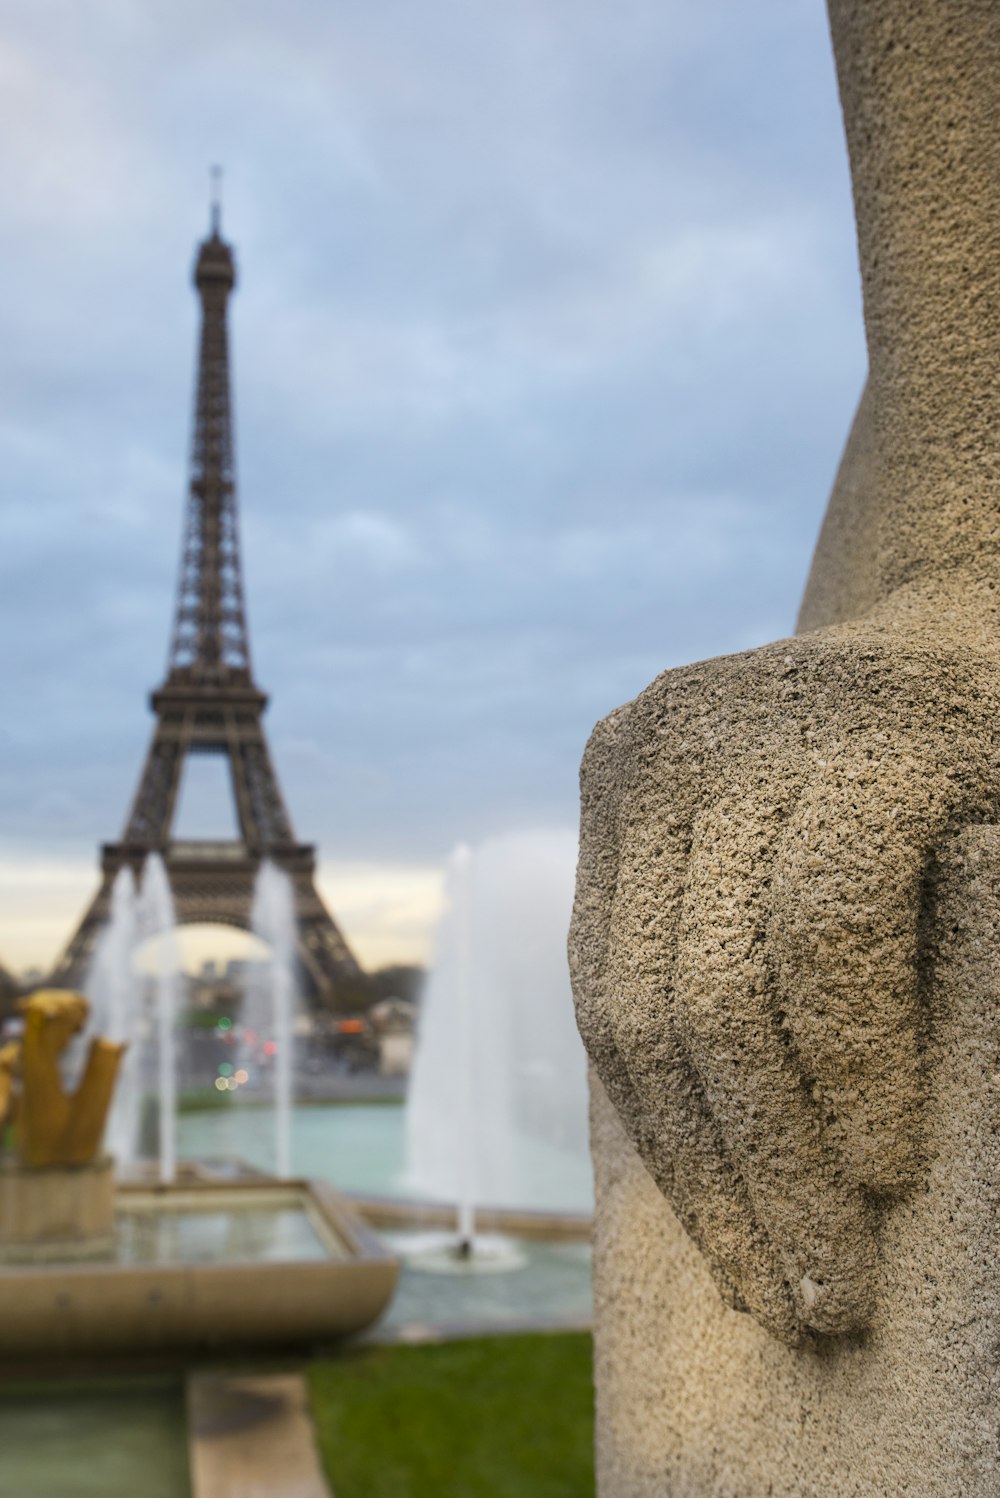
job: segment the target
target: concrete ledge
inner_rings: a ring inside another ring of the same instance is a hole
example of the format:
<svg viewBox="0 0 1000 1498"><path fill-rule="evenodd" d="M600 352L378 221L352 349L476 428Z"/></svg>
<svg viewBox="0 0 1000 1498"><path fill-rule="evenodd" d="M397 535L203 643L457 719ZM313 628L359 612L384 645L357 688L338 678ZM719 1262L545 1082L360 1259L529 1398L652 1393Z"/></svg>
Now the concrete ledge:
<svg viewBox="0 0 1000 1498"><path fill-rule="evenodd" d="M557 1212L523 1209L482 1207L475 1210L476 1231L509 1234L513 1236L551 1241L565 1240L570 1241L589 1240L594 1220L590 1213ZM356 1213L367 1223L376 1228L456 1228L456 1207L452 1204L427 1202L342 1192Z"/></svg>
<svg viewBox="0 0 1000 1498"><path fill-rule="evenodd" d="M321 1466L310 1413L306 1379L300 1374L249 1376L202 1372L190 1375L186 1386L192 1498L332 1498Z"/></svg>

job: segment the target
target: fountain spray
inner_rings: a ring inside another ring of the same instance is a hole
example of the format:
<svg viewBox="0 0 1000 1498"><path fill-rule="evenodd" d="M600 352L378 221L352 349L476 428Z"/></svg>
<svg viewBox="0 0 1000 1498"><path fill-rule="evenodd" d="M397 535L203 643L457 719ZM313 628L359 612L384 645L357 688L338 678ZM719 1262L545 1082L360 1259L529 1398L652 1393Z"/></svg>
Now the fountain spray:
<svg viewBox="0 0 1000 1498"><path fill-rule="evenodd" d="M452 864L455 929L455 973L459 1083L457 1128L459 1161L457 1217L458 1235L457 1252L460 1258L470 1258L473 1252L475 1229L475 1122L473 1116L474 1020L472 905L473 857L468 844L460 844L454 852Z"/></svg>
<svg viewBox="0 0 1000 1498"><path fill-rule="evenodd" d="M294 973L296 926L294 893L290 877L268 860L261 864L255 883L251 920L253 932L270 948L267 981L270 999L270 1018L276 1048L274 1083L275 1140L276 1175L284 1180L291 1176L291 1119L293 1096L294 1029L295 990Z"/></svg>
<svg viewBox="0 0 1000 1498"><path fill-rule="evenodd" d="M477 1207L571 1208L588 1194L590 1178L586 1060L576 1026L566 958L566 937L574 891L576 839L572 830L538 829L490 838L449 862L448 905L436 938L433 964L420 1008L417 1047L407 1101L407 1188L428 1199L456 1203L473 1198Z"/></svg>
<svg viewBox="0 0 1000 1498"><path fill-rule="evenodd" d="M141 1057L141 986L134 963L137 940L137 895L133 872L127 864L118 871L112 887L110 917L98 939L84 985L92 1005L88 1034L105 1034L109 1039L126 1045L107 1129L108 1147L120 1170L133 1162L137 1152L142 1078Z"/></svg>
<svg viewBox="0 0 1000 1498"><path fill-rule="evenodd" d="M173 1182L176 1172L176 1028L180 963L176 937L176 922L170 886L163 861L158 852L149 855L145 862L139 899L138 920L140 938L158 936L155 980L155 1008L157 1035L157 1067L159 1110L159 1178L162 1183Z"/></svg>

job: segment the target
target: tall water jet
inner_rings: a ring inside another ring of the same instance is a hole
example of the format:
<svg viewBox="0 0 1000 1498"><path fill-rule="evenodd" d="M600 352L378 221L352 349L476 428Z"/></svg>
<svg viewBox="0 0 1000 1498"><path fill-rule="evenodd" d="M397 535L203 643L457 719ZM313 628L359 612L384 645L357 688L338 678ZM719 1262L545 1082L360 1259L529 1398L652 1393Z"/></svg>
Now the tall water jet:
<svg viewBox="0 0 1000 1498"><path fill-rule="evenodd" d="M258 1035L267 1023L275 1046L274 1063L275 1169L279 1178L289 1178L292 1172L291 1127L293 1094L296 926L294 892L290 878L269 861L265 861L258 872L255 883L251 919L253 932L270 948L262 996L264 1012L255 1017Z"/></svg>
<svg viewBox="0 0 1000 1498"><path fill-rule="evenodd" d="M170 886L163 861L159 854L153 853L145 860L138 906L138 923L140 939L155 938L154 1009L156 1022L159 1143L159 1179L164 1183L173 1182L176 1172L176 1128L177 1096L176 1030L180 976L180 960L176 937L176 921Z"/></svg>
<svg viewBox="0 0 1000 1498"><path fill-rule="evenodd" d="M439 928L433 969L421 1007L419 1035L407 1107L407 1185L424 1196L458 1203L468 1196L479 1205L582 1211L592 1200L587 1121L586 1065L574 1018L567 968L566 941L574 888L577 839L568 831L537 831L494 838L474 849L465 871L453 858L450 876L450 907ZM467 961L468 981L461 979Z"/></svg>
<svg viewBox="0 0 1000 1498"><path fill-rule="evenodd" d="M93 1005L87 1031L126 1045L106 1133L107 1146L120 1168L129 1166L136 1158L139 1134L142 1075L141 1052L142 1022L142 985L134 963L137 940L137 892L131 867L121 867L112 886L110 919L100 933L83 987Z"/></svg>
<svg viewBox="0 0 1000 1498"><path fill-rule="evenodd" d="M457 1208L459 1253L466 1258L472 1251L475 1233L475 1200L476 1182L475 1159L476 1132L473 1114L474 1024L475 994L472 969L472 891L473 865L471 848L461 843L452 854L449 882L454 933L454 977L457 1035L458 1107L455 1121L458 1150L458 1177Z"/></svg>

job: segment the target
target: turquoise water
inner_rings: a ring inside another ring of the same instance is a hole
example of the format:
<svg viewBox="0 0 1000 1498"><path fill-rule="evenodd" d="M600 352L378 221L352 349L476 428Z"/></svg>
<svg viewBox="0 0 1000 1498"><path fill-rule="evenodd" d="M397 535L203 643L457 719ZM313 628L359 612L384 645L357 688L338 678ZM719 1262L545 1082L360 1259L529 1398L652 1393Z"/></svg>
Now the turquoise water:
<svg viewBox="0 0 1000 1498"><path fill-rule="evenodd" d="M316 1233L306 1212L302 1208L255 1207L229 1205L221 1210L159 1208L122 1212L116 1221L115 1261L124 1265L161 1265L316 1261L329 1259L331 1254Z"/></svg>
<svg viewBox="0 0 1000 1498"><path fill-rule="evenodd" d="M581 1242L553 1242L483 1238L483 1252L487 1257L492 1243L500 1247L499 1266L494 1273L455 1263L449 1272L440 1272L423 1250L433 1235L404 1232L380 1234L402 1258L402 1270L397 1291L383 1320L389 1328L416 1324L446 1329L473 1324L484 1329L527 1323L543 1324L555 1321L589 1322L592 1316L591 1245Z"/></svg>
<svg viewBox="0 0 1000 1498"><path fill-rule="evenodd" d="M85 1389L52 1382L11 1391L0 1387L0 1492L7 1498L191 1498L183 1391L179 1385L132 1379L126 1384L99 1382Z"/></svg>
<svg viewBox="0 0 1000 1498"><path fill-rule="evenodd" d="M344 1190L375 1195L416 1197L406 1178L405 1109L399 1105L352 1104L337 1106L312 1105L294 1109L292 1129L292 1161L295 1174L327 1180ZM274 1125L270 1108L233 1106L184 1114L178 1120L177 1152L180 1159L238 1157L265 1171L274 1170ZM518 1162L519 1200L482 1204L559 1211L589 1211L592 1206L592 1185L589 1161L536 1144Z"/></svg>
<svg viewBox="0 0 1000 1498"><path fill-rule="evenodd" d="M507 1260L496 1272L457 1265L441 1273L440 1255L423 1252L436 1235L401 1232L379 1234L401 1255L402 1267L397 1292L383 1320L389 1328L410 1326L503 1328L518 1323L589 1320L592 1308L590 1247L580 1242L507 1241ZM413 1197L405 1176L405 1109L399 1105L306 1106L294 1110L292 1136L293 1168L297 1174L329 1180L343 1190L374 1195ZM182 1159L238 1157L268 1172L274 1168L273 1115L268 1108L235 1107L182 1115L179 1120L178 1157ZM493 1205L584 1212L592 1206L592 1186L588 1162L538 1148L519 1165L519 1177L525 1185L520 1201Z"/></svg>

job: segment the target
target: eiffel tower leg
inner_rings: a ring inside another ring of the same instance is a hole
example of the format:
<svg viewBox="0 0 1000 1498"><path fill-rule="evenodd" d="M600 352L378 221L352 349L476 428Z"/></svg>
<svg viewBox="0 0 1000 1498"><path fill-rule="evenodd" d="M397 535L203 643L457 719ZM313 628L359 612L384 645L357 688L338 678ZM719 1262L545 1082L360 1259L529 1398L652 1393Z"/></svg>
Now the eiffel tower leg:
<svg viewBox="0 0 1000 1498"><path fill-rule="evenodd" d="M267 848L276 845L293 843L291 824L274 769L264 730L259 720L239 720L230 716L227 725L227 743L236 802L244 839L248 846Z"/></svg>
<svg viewBox="0 0 1000 1498"><path fill-rule="evenodd" d="M50 987L81 989L87 977L98 935L110 918L112 888L116 871L105 870L101 884L52 972L46 981Z"/></svg>
<svg viewBox="0 0 1000 1498"><path fill-rule="evenodd" d="M183 761L187 752L191 729L191 723L163 717L159 720L155 729L126 828L124 839L126 843L154 848L165 846L174 812Z"/></svg>
<svg viewBox="0 0 1000 1498"><path fill-rule="evenodd" d="M137 875L147 853L165 845L174 809L182 765L190 736L190 722L177 718L159 720L153 734L128 821L123 844L105 845L102 863L102 881L97 892L48 980L55 987L78 987L85 981L100 930L110 920L112 887L119 869L126 863L131 863Z"/></svg>
<svg viewBox="0 0 1000 1498"><path fill-rule="evenodd" d="M316 889L313 877L309 874L294 879L299 959L320 1006L327 1009L358 1008L364 1000L367 979Z"/></svg>

